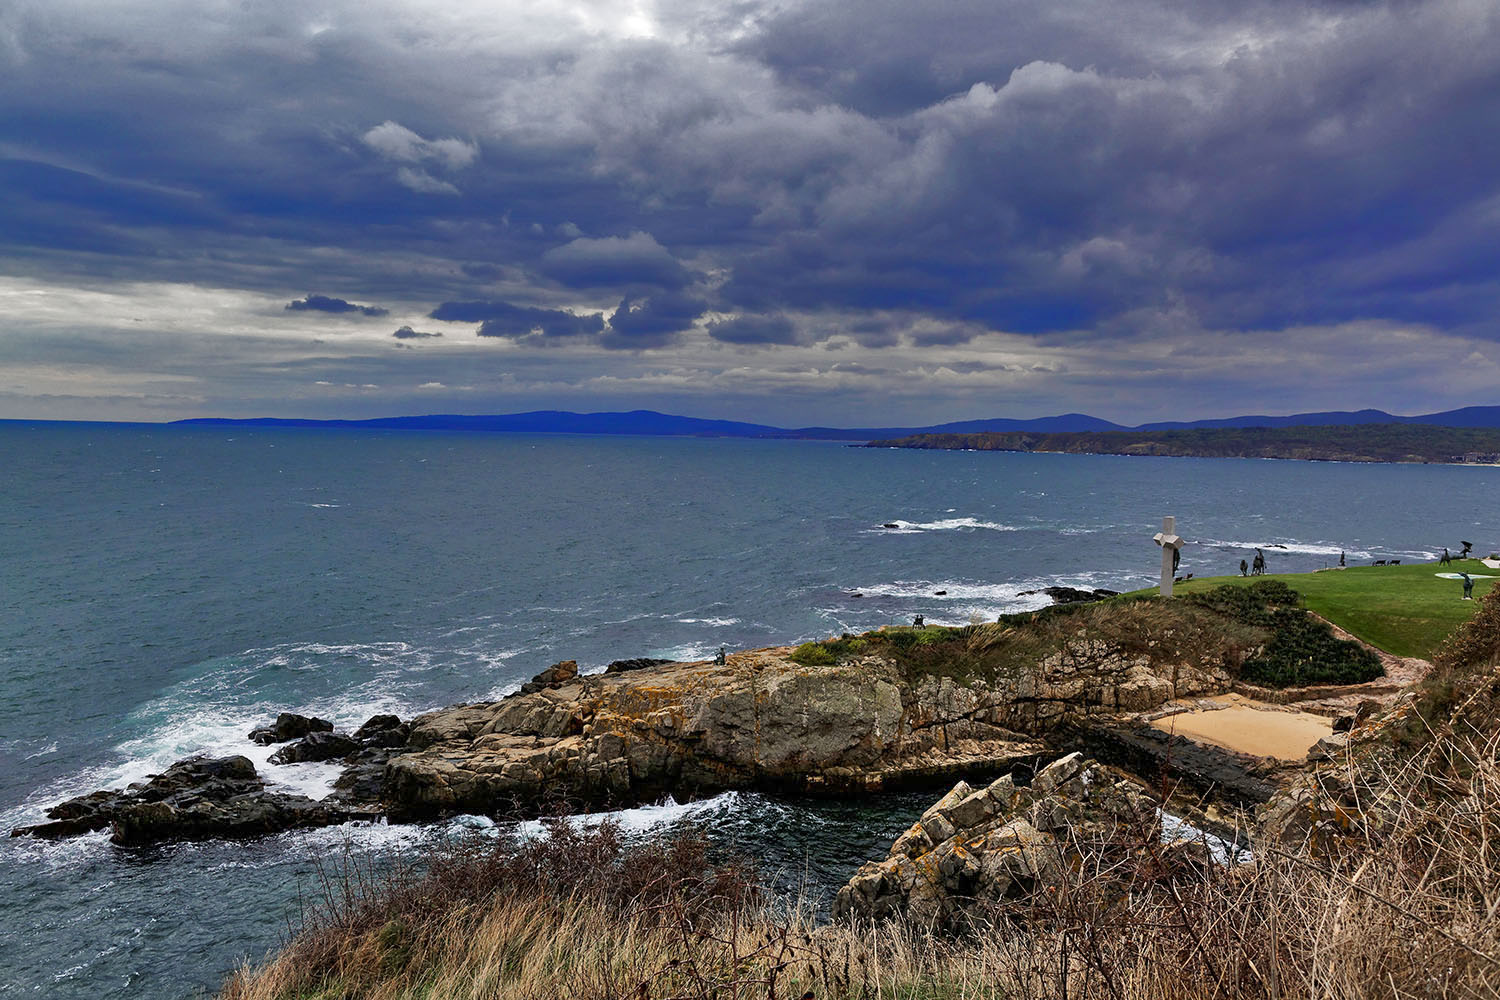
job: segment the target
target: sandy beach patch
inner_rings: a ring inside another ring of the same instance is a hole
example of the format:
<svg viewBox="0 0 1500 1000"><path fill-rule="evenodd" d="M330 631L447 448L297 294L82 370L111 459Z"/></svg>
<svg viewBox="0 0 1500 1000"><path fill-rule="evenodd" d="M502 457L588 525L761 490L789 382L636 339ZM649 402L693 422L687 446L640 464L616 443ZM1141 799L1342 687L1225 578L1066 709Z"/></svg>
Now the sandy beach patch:
<svg viewBox="0 0 1500 1000"><path fill-rule="evenodd" d="M1153 720L1151 725L1160 730L1246 754L1262 757L1269 756L1284 760L1300 760L1316 742L1332 734L1332 719L1311 713L1258 708L1242 699L1231 696L1223 700L1224 708L1183 712Z"/></svg>

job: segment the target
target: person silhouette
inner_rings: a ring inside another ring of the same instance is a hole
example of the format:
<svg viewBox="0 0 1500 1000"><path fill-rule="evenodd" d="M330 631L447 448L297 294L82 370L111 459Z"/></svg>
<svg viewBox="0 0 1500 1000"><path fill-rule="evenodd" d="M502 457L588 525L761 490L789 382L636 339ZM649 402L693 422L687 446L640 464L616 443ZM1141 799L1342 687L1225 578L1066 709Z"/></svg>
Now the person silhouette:
<svg viewBox="0 0 1500 1000"><path fill-rule="evenodd" d="M1463 600L1472 600L1473 579L1466 573L1460 573L1463 583Z"/></svg>

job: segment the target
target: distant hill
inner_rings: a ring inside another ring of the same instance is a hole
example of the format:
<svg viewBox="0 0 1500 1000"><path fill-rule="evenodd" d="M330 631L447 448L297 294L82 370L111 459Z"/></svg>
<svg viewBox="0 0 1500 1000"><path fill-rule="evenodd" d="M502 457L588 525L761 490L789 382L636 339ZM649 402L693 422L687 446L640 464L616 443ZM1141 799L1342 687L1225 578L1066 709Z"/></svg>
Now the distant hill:
<svg viewBox="0 0 1500 1000"><path fill-rule="evenodd" d="M1033 433L923 434L870 442L865 446L944 450L1077 453L1185 457L1234 457L1363 462L1500 463L1500 428L1453 427L1407 423L1370 423L1350 425L1313 425L1290 427L1228 427L1060 433Z"/></svg>
<svg viewBox="0 0 1500 1000"><path fill-rule="evenodd" d="M179 425L218 425L284 427L354 427L396 429L508 432L732 437L866 441L879 438L938 432L960 433L1013 431L1098 430L1120 429L1120 425L1079 413L1023 420L1004 418L964 421L926 427L844 428L821 427L785 428L744 422L687 417L642 410L582 414L568 411L545 410L502 415L456 415L442 414L350 420L318 420L295 418L197 418L172 422Z"/></svg>
<svg viewBox="0 0 1500 1000"><path fill-rule="evenodd" d="M496 432L652 435L865 441L899 439L924 434L1033 433L1038 434L1132 432L1227 428L1270 428L1417 424L1458 428L1500 428L1500 407L1470 407L1408 418L1374 410L1295 414L1286 416L1247 416L1187 422L1158 422L1131 428L1085 414L1073 413L1030 419L978 419L921 427L840 428L828 427L785 428L755 423L680 416L648 410L589 413L549 410L497 415L438 414L353 420L320 420L289 418L198 418L173 422L179 425L216 425L286 427L339 427Z"/></svg>
<svg viewBox="0 0 1500 1000"><path fill-rule="evenodd" d="M1348 426L1370 424L1419 424L1451 427L1500 428L1500 406L1480 407L1476 406L1411 417L1393 415L1376 409L1303 413L1285 416L1245 416L1184 422L1155 422L1128 429L1144 431L1197 428L1248 428L1252 427L1279 428L1306 426Z"/></svg>

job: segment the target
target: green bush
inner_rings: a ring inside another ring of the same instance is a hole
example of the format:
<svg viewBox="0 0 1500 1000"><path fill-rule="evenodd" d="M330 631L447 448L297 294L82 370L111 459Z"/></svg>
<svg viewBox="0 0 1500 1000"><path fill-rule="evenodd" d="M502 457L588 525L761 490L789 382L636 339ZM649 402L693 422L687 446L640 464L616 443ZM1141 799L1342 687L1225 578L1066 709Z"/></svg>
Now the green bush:
<svg viewBox="0 0 1500 1000"><path fill-rule="evenodd" d="M868 648L870 641L866 638L846 635L838 639L804 643L795 648L788 658L804 666L823 666L835 664Z"/></svg>
<svg viewBox="0 0 1500 1000"><path fill-rule="evenodd" d="M816 666L833 665L838 661L834 652L821 642L806 642L795 648L789 658L799 664L806 666Z"/></svg>
<svg viewBox="0 0 1500 1000"><path fill-rule="evenodd" d="M1259 580L1247 586L1225 585L1185 598L1190 602L1232 617L1244 623L1268 630L1271 635L1259 654L1246 660L1241 669L1241 679L1267 687L1288 687L1315 684L1349 684L1370 681L1385 673L1378 657L1359 643L1337 639L1328 625L1300 608L1300 595L1280 580Z"/></svg>

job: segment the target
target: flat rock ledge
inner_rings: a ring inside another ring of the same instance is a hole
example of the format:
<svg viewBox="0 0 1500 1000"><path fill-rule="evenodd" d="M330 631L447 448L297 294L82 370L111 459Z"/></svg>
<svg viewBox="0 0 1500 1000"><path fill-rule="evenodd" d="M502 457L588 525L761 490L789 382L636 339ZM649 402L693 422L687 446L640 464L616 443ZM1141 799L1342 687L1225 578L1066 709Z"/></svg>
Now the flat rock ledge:
<svg viewBox="0 0 1500 1000"><path fill-rule="evenodd" d="M832 910L836 918L874 920L898 917L932 928L961 929L988 918L1007 902L1027 899L1045 888L1058 885L1078 863L1085 848L1118 855L1158 848L1160 802L1134 778L1073 752L1038 771L1029 788L1018 786L1008 774L979 789L961 780L895 841L886 859L865 863L838 893ZM1170 867L1192 874L1210 863L1207 848L1195 843L1182 842L1158 849Z"/></svg>

